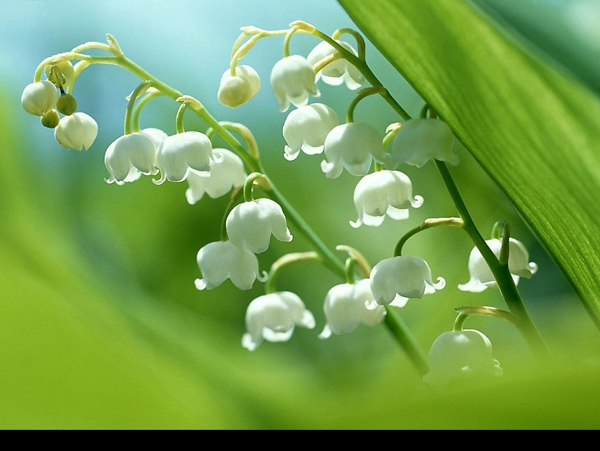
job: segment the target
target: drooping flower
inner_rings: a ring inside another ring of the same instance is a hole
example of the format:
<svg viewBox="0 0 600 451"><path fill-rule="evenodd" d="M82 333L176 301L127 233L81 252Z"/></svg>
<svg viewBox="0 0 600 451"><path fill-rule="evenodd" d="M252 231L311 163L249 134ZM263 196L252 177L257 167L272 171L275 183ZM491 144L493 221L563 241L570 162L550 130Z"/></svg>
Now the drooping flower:
<svg viewBox="0 0 600 451"><path fill-rule="evenodd" d="M406 219L409 215L408 207L419 208L423 202L422 196L412 196L412 183L408 176L398 171L382 170L364 176L358 183L354 192L354 203L358 213L358 218L356 222L349 221L351 226L357 228L363 224L370 226L378 226L382 224L386 215L397 220Z"/></svg>
<svg viewBox="0 0 600 451"><path fill-rule="evenodd" d="M56 104L59 98L56 86L51 82L47 80L28 84L23 90L21 98L21 103L24 110L30 114L37 116L43 116L45 112L51 110Z"/></svg>
<svg viewBox="0 0 600 451"><path fill-rule="evenodd" d="M154 183L160 184L167 180L174 182L180 182L186 179L190 170L195 170L201 175L209 176L210 167L210 160L214 160L211 141L205 134L195 131L189 131L166 137L157 149L156 164L161 173L161 178Z"/></svg>
<svg viewBox="0 0 600 451"><path fill-rule="evenodd" d="M246 325L247 331L242 338L242 346L252 352L264 339L271 342L280 342L289 340L292 335L295 325L311 329L315 327L315 319L311 312L306 309L304 304L298 296L291 292L283 291L260 296L252 301L247 308L246 317Z"/></svg>
<svg viewBox="0 0 600 451"><path fill-rule="evenodd" d="M371 304L374 298L370 288L370 283L369 279L363 279L351 284L348 283L337 285L330 289L326 296L324 306L324 310L327 322L318 338L325 339L330 337L332 333L338 335L347 334L353 332L360 323L370 326L374 326L381 323L386 313L385 309L382 305L378 305L371 309L367 308L367 304Z"/></svg>
<svg viewBox="0 0 600 451"><path fill-rule="evenodd" d="M47 77L51 81L58 86L65 86L69 84L73 79L75 72L73 64L69 61L63 61L57 64L46 66L45 71Z"/></svg>
<svg viewBox="0 0 600 451"><path fill-rule="evenodd" d="M463 291L467 291L476 293L481 292L490 287L497 288L497 284L493 275L478 249L475 246L470 253L468 264L470 279L467 283L458 285L458 288ZM533 262L529 262L529 254L525 246L518 240L511 238L509 240L509 255L508 268L516 285L521 277L530 278L536 273L538 268L537 264ZM485 241L497 258L500 256L501 246L502 242L498 238Z"/></svg>
<svg viewBox="0 0 600 451"><path fill-rule="evenodd" d="M296 159L299 154L300 150L309 155L322 153L325 140L330 131L339 124L339 119L335 111L326 105L319 103L315 103L300 107L290 112L286 119L283 128L283 135L287 143L284 149L284 155L286 159L290 161Z"/></svg>
<svg viewBox="0 0 600 451"><path fill-rule="evenodd" d="M235 108L247 102L259 92L261 87L261 83L259 75L251 66L242 65L235 67L233 75L230 68L224 72L221 79L218 94L218 99L224 105L233 108Z"/></svg>
<svg viewBox="0 0 600 451"><path fill-rule="evenodd" d="M280 112L287 111L290 102L297 107L304 106L308 103L309 94L317 98L320 94L315 82L315 75L312 67L305 58L299 55L292 55L279 60L274 66L272 70L270 80L271 86L277 100Z"/></svg>
<svg viewBox="0 0 600 451"><path fill-rule="evenodd" d="M242 290L246 290L251 289L255 280L257 279L263 282L266 280L266 273L260 274L258 260L256 256L250 251L236 247L229 241L220 241L210 243L201 248L197 255L197 262L203 277L195 280L195 285L198 290L211 289L219 285L229 278L236 287Z"/></svg>
<svg viewBox="0 0 600 451"><path fill-rule="evenodd" d="M453 150L454 137L452 131L443 121L436 119L415 118L410 119L403 123L397 134L392 141L391 150L391 157L386 167L391 166L396 166L401 163L406 163L418 167L422 167L430 160L436 159L451 164L457 164L459 161L459 157Z"/></svg>
<svg viewBox="0 0 600 451"><path fill-rule="evenodd" d="M492 346L489 338L479 331L470 329L459 331L450 331L442 333L433 343L428 356L430 368L430 372L423 377L424 382L437 389L445 388L451 383L463 380L472 381L476 379L488 379L502 376L503 372L498 361L492 357Z"/></svg>
<svg viewBox="0 0 600 451"><path fill-rule="evenodd" d="M326 65L324 68L317 72L316 80L322 79L324 83L334 86L338 86L344 83L351 90L355 90L364 84L364 78L358 69L344 58L339 58ZM313 66L322 60L331 56L339 53L334 47L327 42L323 41L312 50L307 57L307 61ZM356 56L358 54L351 45L343 41L338 40L337 43Z"/></svg>
<svg viewBox="0 0 600 451"><path fill-rule="evenodd" d="M381 305L389 304L396 300L397 296L408 298L420 298L425 294L429 294L441 289L445 286L445 281L442 277L438 277L437 283L432 282L432 274L429 265L421 258L410 256L397 256L380 261L372 270L370 276L371 288L376 302Z"/></svg>
<svg viewBox="0 0 600 451"><path fill-rule="evenodd" d="M167 137L166 133L159 129L146 129L139 132L133 133L119 137L108 147L105 156L105 165L110 175L106 182L111 183L115 182L120 185L126 182L132 182L138 179L142 174L149 175L154 175L159 172L155 165L157 149L161 142Z"/></svg>
<svg viewBox="0 0 600 451"><path fill-rule="evenodd" d="M335 126L327 136L324 143L324 152L327 160L322 161L321 168L328 178L337 178L345 167L350 174L358 176L367 175L373 159L382 163L386 160L386 155L383 149L382 137L376 129L367 123L359 122L351 122Z"/></svg>
<svg viewBox="0 0 600 451"><path fill-rule="evenodd" d="M278 240L286 242L290 242L293 238L287 226L286 218L280 206L275 202L266 198L261 198L256 200L248 202L244 202L234 207L226 219L226 229L228 237L232 244L242 249L247 249L255 254L264 252L268 248L271 234Z"/></svg>
<svg viewBox="0 0 600 451"><path fill-rule="evenodd" d="M244 168L243 161L234 153L226 149L219 149L213 149L213 153L219 160L210 160L210 171L208 176L202 176L191 170L188 175L187 179L189 187L186 191L186 198L189 204L194 204L200 200L206 192L212 198L217 198L224 195L232 189L243 186L247 176Z"/></svg>
<svg viewBox="0 0 600 451"><path fill-rule="evenodd" d="M54 130L55 139L62 147L77 149L75 150L89 149L93 143L97 136L98 130L98 126L95 120L87 114L80 112L75 113L61 118L58 125Z"/></svg>

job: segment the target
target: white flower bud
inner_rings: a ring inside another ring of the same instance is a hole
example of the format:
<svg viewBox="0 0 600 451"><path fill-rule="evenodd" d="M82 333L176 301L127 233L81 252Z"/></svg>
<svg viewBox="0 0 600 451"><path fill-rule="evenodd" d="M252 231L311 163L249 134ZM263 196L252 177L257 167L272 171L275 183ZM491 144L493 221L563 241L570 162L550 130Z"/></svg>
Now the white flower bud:
<svg viewBox="0 0 600 451"><path fill-rule="evenodd" d="M230 69L224 72L221 79L218 94L218 99L224 105L233 108L237 107L247 102L259 92L261 86L261 82L258 74L251 66L243 65L234 67L235 75L232 75Z"/></svg>
<svg viewBox="0 0 600 451"><path fill-rule="evenodd" d="M442 389L454 382L465 381L471 382L477 379L486 379L502 376L503 372L498 361L492 357L492 346L489 338L479 331L470 329L459 331L451 331L442 333L433 343L428 356L430 368L430 372L423 377L423 381L435 388Z"/></svg>
<svg viewBox="0 0 600 451"><path fill-rule="evenodd" d="M46 112L54 108L59 98L56 86L48 80L45 80L40 82L31 83L24 88L21 98L22 107L30 114L37 116L41 116Z"/></svg>
<svg viewBox="0 0 600 451"><path fill-rule="evenodd" d="M72 148L78 150L89 149L96 138L98 131L98 126L95 120L87 114L81 112L77 112L71 115L62 117L58 125L54 130L55 138L59 144L67 148Z"/></svg>

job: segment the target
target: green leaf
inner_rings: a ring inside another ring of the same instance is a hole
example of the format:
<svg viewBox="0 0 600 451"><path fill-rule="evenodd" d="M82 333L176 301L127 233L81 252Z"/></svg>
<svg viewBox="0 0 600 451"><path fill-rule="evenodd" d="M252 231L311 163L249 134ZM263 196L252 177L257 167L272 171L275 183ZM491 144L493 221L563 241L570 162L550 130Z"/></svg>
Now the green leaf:
<svg viewBox="0 0 600 451"><path fill-rule="evenodd" d="M468 150L504 192L559 266L581 299L596 325L600 327L600 229L600 211L597 207L597 194L600 190L600 102L590 91L495 28L489 20L465 1L447 0L400 1L390 0L367 2L359 0L340 0L341 4L366 36L449 125Z"/></svg>

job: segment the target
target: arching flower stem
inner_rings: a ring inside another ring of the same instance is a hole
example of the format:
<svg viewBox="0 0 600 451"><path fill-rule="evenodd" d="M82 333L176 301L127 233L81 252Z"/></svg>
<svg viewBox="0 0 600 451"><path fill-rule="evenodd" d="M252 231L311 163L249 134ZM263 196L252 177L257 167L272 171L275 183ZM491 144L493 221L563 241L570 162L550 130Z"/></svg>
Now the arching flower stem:
<svg viewBox="0 0 600 451"><path fill-rule="evenodd" d="M548 362L552 360L550 353L546 345L528 313L517 288L508 269L508 264L501 264L487 244L475 225L458 189L445 163L438 160L434 160L462 221L464 229L480 252L495 278L499 289L511 313L520 319L516 326L530 347L541 361Z"/></svg>
<svg viewBox="0 0 600 451"><path fill-rule="evenodd" d="M151 80L145 80L136 87L129 97L124 120L124 134L127 135L133 131L138 132L140 126L136 127L137 123L133 125L132 117L135 103L138 97L143 94L147 91L151 84Z"/></svg>
<svg viewBox="0 0 600 451"><path fill-rule="evenodd" d="M346 122L349 123L354 122L354 111L358 103L364 98L369 96L378 94L382 95L386 92L385 88L381 87L369 87L363 89L359 91L355 97L349 105L346 116Z"/></svg>
<svg viewBox="0 0 600 451"><path fill-rule="evenodd" d="M397 244L394 251L394 256L398 256L402 255L402 249L404 245L408 240L410 238L420 232L437 226L464 227L464 223L462 219L453 217L451 218L431 218L427 219L420 225L410 230L404 234Z"/></svg>
<svg viewBox="0 0 600 451"><path fill-rule="evenodd" d="M276 291L276 280L280 272L285 268L298 263L309 261L323 262L319 253L312 251L307 252L292 253L282 256L273 263L269 272L267 281L265 285L265 290L266 294L275 293Z"/></svg>
<svg viewBox="0 0 600 451"><path fill-rule="evenodd" d="M520 319L513 314L507 311L493 307L487 306L462 306L454 310L458 313L458 315L454 322L453 331L463 331L465 320L470 316L489 316L498 318L518 326Z"/></svg>

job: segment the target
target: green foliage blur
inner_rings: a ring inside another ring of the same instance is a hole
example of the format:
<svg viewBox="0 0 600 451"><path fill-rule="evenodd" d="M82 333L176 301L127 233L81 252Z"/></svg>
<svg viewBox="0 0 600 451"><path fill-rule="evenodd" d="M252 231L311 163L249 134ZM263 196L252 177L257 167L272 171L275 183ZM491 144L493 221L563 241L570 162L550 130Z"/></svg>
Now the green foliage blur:
<svg viewBox="0 0 600 451"><path fill-rule="evenodd" d="M526 243L540 271L520 285L527 307L556 358L556 368L541 369L512 325L490 318L470 318L466 326L482 330L491 340L505 374L502 380L440 392L430 391L384 327L359 327L355 333L322 341L317 336L325 322L322 305L329 287L342 282L313 263L292 268L280 276L277 287L298 293L318 320L315 330L297 329L289 343L263 343L254 353L241 348L246 305L264 289L258 281L250 291L238 291L229 281L210 291L198 292L192 283L200 275L195 259L199 247L217 239L227 199L205 199L192 207L184 200L185 182L155 186L148 177L124 186L105 184L104 149L121 134L126 97L137 81L115 67L92 67L85 70L74 90L80 109L99 121L99 137L88 152L65 150L19 103L20 94L41 59L87 41L101 41L111 32L129 57L173 87L198 98L217 119L244 122L255 134L269 175L331 249L344 243L361 250L372 264L391 255L399 236L427 218L456 215L434 167L405 170L426 204L403 223L386 220L381 227L352 229L347 222L357 219L351 197L357 179L345 173L337 180L326 179L320 170L320 157L301 155L295 162L284 161L281 128L286 115L279 113L267 82L271 65L281 57L281 38L262 42L243 60L257 69L263 80L262 93L236 111L217 104L216 89L241 25L279 29L300 18L328 33L353 24L337 2L307 1L143 2L106 0L99 6L84 5L73 12L74 1L55 2L13 1L0 25L1 46L8 54L1 66L0 119L0 287L0 429L227 429L598 428L600 345L598 332L552 262L505 199L464 149L457 149L463 162L452 170L477 223L486 236L499 218L510 222L513 236ZM478 295L460 292L455 286L468 280L467 259L472 246L458 229L433 229L410 240L404 251L428 260L435 277L444 276L448 286L441 292L410 302L399 313L426 351L439 334L452 328L456 307L469 304L503 307L500 295L492 289ZM417 114L423 102L371 46L366 51L376 73L410 113ZM142 116L143 126L157 126L172 134L176 104L158 98ZM366 99L354 114L383 130L398 118L379 99ZM298 233L290 244L273 241L269 250L258 257L263 270L285 252L309 250ZM322 99L343 117L354 93L321 85ZM292 51L306 54L317 42L302 36L292 40ZM58 32L52 22L60 15L74 19ZM202 130L204 125L193 117L186 117L186 128ZM17 31L10 23L28 24Z"/></svg>

